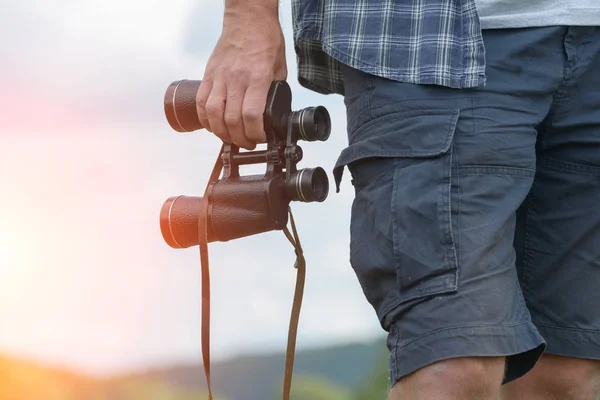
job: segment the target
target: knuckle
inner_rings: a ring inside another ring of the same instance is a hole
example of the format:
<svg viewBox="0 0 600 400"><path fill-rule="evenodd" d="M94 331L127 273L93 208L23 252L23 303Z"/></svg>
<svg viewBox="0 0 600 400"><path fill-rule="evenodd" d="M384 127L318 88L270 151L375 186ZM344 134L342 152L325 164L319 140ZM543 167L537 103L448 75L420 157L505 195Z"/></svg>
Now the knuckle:
<svg viewBox="0 0 600 400"><path fill-rule="evenodd" d="M224 120L227 126L237 127L240 123L241 122L239 116L234 114L226 114L224 118Z"/></svg>
<svg viewBox="0 0 600 400"><path fill-rule="evenodd" d="M212 115L210 116L215 116L223 113L223 106L217 102L209 102L211 101L207 102L205 107L207 114Z"/></svg>
<svg viewBox="0 0 600 400"><path fill-rule="evenodd" d="M250 107L243 110L243 116L244 120L246 120L250 122L256 122L260 120L262 116L262 111L261 113L258 109L251 107Z"/></svg>
<svg viewBox="0 0 600 400"><path fill-rule="evenodd" d="M196 105L196 110L199 117L205 117L206 115L207 110L206 109L206 101L204 100L197 100Z"/></svg>

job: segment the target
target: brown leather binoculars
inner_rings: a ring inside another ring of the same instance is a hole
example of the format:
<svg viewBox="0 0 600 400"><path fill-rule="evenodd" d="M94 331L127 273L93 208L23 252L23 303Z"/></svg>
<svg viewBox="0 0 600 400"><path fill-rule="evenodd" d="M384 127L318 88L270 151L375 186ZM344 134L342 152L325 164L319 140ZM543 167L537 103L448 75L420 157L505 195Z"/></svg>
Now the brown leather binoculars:
<svg viewBox="0 0 600 400"><path fill-rule="evenodd" d="M290 201L311 202L323 202L328 195L329 183L326 172L321 167L297 169L297 164L302 158L303 152L297 141L327 141L331 130L331 121L327 109L321 106L310 107L295 111L291 110L292 94L289 85L284 81L274 81L270 88L263 117L268 149L241 152L237 146L224 143L217 163L222 165L223 176L208 183L205 195L208 201L207 207L202 207L203 197L177 196L167 199L163 205L160 214L160 226L163 237L167 244L174 248L184 248L199 245L198 226L201 213L206 212L202 219L206 221L208 242L219 241L223 242L264 232L283 229L288 221L288 210ZM201 81L183 80L170 84L164 98L165 115L171 128L179 132L192 132L203 128L198 118L196 108L196 97ZM265 173L260 175L240 176L239 165L265 164Z"/></svg>

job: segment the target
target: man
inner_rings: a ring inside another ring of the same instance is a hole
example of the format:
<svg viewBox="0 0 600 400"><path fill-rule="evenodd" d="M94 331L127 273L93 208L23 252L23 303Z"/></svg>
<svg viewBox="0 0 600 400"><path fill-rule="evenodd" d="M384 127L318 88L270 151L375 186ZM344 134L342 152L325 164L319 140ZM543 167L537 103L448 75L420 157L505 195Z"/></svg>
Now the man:
<svg viewBox="0 0 600 400"><path fill-rule="evenodd" d="M600 119L600 2L592 0L293 0L294 34L300 84L319 93L343 94L347 112L348 146L341 154L334 173L338 187L344 167L350 169L356 197L352 207L350 259L366 297L389 335L391 399L517 399L596 400L600 387ZM200 122L223 140L250 150L263 141L262 114L270 81L288 78L276 0L226 0L222 35L209 62L197 99Z"/></svg>

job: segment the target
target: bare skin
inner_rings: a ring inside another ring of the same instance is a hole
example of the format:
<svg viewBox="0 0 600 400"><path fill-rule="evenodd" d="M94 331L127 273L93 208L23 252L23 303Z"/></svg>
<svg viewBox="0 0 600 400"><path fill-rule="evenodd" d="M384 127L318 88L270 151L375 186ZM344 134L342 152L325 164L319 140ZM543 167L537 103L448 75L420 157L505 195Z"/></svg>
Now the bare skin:
<svg viewBox="0 0 600 400"><path fill-rule="evenodd" d="M502 387L502 400L597 400L600 390L600 362L596 361L548 355L543 355L534 368L524 376Z"/></svg>
<svg viewBox="0 0 600 400"><path fill-rule="evenodd" d="M505 362L503 357L469 357L467 358L458 358L441 361L420 369L399 381L392 389L387 400L499 400L500 390L505 368Z"/></svg>
<svg viewBox="0 0 600 400"><path fill-rule="evenodd" d="M425 367L402 379L390 391L388 400L549 400L597 400L600 393L600 361L579 359L549 355L543 355L533 369L524 376L508 384L501 386L504 373L505 363L503 358L474 357L452 359L438 362Z"/></svg>
<svg viewBox="0 0 600 400"><path fill-rule="evenodd" d="M263 114L270 85L275 80L283 80L287 78L284 37L278 18L278 0L226 0L222 34L209 60L203 80L197 94L197 111L199 119L203 126L227 143L233 143L239 147L251 150L255 148L257 143L264 143L266 139L263 124Z"/></svg>

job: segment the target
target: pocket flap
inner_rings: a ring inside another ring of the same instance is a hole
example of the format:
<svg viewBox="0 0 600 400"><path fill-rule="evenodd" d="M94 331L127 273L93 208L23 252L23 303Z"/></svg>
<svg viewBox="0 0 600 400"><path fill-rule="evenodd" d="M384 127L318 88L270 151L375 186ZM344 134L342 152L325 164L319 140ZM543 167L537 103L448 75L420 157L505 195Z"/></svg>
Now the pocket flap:
<svg viewBox="0 0 600 400"><path fill-rule="evenodd" d="M344 167L357 160L372 157L393 157L420 158L435 157L443 154L450 150L460 113L460 109L436 109L434 110L415 110L395 112L378 117L362 125L354 132L350 134L349 146L342 151L334 167L333 173L336 183L336 192L340 192L340 184Z"/></svg>

